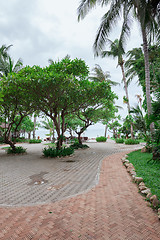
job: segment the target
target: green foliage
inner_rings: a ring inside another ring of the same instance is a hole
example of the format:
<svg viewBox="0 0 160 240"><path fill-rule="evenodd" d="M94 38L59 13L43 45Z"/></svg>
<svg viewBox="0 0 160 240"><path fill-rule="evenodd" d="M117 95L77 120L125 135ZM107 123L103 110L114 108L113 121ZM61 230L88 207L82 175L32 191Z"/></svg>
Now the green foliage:
<svg viewBox="0 0 160 240"><path fill-rule="evenodd" d="M124 143L124 139L122 138L119 138L115 139L116 143Z"/></svg>
<svg viewBox="0 0 160 240"><path fill-rule="evenodd" d="M53 147L48 147L50 148L45 148L43 149L43 153L45 157L54 157L52 158L57 157L62 157L70 155L74 153L74 149L70 147L67 147L66 149L66 147L58 149L57 149Z"/></svg>
<svg viewBox="0 0 160 240"><path fill-rule="evenodd" d="M89 148L89 146L85 144L81 144L78 142L79 143L75 143L69 146L74 149L80 149L78 148L84 149Z"/></svg>
<svg viewBox="0 0 160 240"><path fill-rule="evenodd" d="M128 160L134 165L137 175L137 176L142 177L146 186L151 189L152 194L158 195L157 196L160 201L160 161L153 162L149 162L149 161L152 157L152 154L150 153L141 153L140 149L139 151L135 151L128 154Z"/></svg>
<svg viewBox="0 0 160 240"><path fill-rule="evenodd" d="M18 138L16 138L15 141L21 143L28 142L28 139L26 139L22 137Z"/></svg>
<svg viewBox="0 0 160 240"><path fill-rule="evenodd" d="M12 149L10 146L7 150L7 153L10 154L17 154L26 153L26 149L20 146L16 147L15 149Z"/></svg>
<svg viewBox="0 0 160 240"><path fill-rule="evenodd" d="M127 97L123 96L123 103L128 103L128 101Z"/></svg>
<svg viewBox="0 0 160 240"><path fill-rule="evenodd" d="M30 139L29 142L30 144L34 143L32 144L37 143L41 143L43 141L40 139Z"/></svg>
<svg viewBox="0 0 160 240"><path fill-rule="evenodd" d="M160 145L153 147L152 154L153 154L153 158L151 159L155 160L159 160L160 162Z"/></svg>
<svg viewBox="0 0 160 240"><path fill-rule="evenodd" d="M0 137L0 143L4 143L4 138L2 137Z"/></svg>
<svg viewBox="0 0 160 240"><path fill-rule="evenodd" d="M126 139L125 142L126 145L130 145L139 144L139 141L138 140L129 138L130 139Z"/></svg>
<svg viewBox="0 0 160 240"><path fill-rule="evenodd" d="M132 50L128 51L127 55L128 59L125 64L126 70L127 68L126 75L128 78L128 83L130 83L133 78L137 75L138 77L138 81L139 83L142 87L144 94L146 93L145 82L145 72L144 55L142 49L143 48L133 48ZM160 84L159 80L160 82L160 47L157 45L152 45L154 46L149 46L149 54L150 68L151 92L157 92L158 90L158 85Z"/></svg>
<svg viewBox="0 0 160 240"><path fill-rule="evenodd" d="M72 140L71 138L71 143L76 144L80 143L79 142L77 138L73 138Z"/></svg>
<svg viewBox="0 0 160 240"><path fill-rule="evenodd" d="M99 136L101 137L97 137L96 140L98 142L106 142L107 138L103 136Z"/></svg>

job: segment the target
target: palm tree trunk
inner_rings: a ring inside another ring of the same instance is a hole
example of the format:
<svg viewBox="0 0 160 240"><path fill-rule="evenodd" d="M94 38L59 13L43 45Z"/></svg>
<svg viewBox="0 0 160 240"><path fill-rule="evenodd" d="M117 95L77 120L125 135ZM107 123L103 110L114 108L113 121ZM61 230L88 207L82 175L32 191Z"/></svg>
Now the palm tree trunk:
<svg viewBox="0 0 160 240"><path fill-rule="evenodd" d="M150 116L152 113L151 99L150 90L150 77L149 60L148 47L147 40L146 29L145 29L141 27L142 34L143 40L144 59L145 61L145 76L146 92L147 108L148 112L148 116ZM151 134L153 137L154 129L154 124L152 123L151 122L150 127Z"/></svg>
<svg viewBox="0 0 160 240"><path fill-rule="evenodd" d="M124 64L123 62L120 66L121 66L122 73L123 79L125 90L127 101L128 114L130 117L130 106L129 101L128 90L127 83L124 71L123 63ZM134 139L133 129L133 125L131 122L131 138Z"/></svg>

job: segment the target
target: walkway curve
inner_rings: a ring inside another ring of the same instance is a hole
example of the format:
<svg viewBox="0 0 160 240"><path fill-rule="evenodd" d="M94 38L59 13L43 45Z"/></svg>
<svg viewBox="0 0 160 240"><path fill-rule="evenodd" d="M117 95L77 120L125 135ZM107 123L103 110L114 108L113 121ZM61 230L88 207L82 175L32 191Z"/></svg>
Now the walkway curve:
<svg viewBox="0 0 160 240"><path fill-rule="evenodd" d="M72 240L70 239L79 240L77 239L86 240L138 240L160 240L160 223L157 216L147 204L139 193L136 184L132 183L131 179L125 168L121 163L121 159L127 151L125 152L115 153L105 158L102 162L99 182L96 186L84 193L58 201L48 204L34 206L12 207L0 207L0 240L27 240L31 239L36 240Z"/></svg>
<svg viewBox="0 0 160 240"><path fill-rule="evenodd" d="M27 148L27 155L7 155L4 150L0 150L0 206L30 206L40 204L50 203L85 192L95 186L98 182L101 163L106 156L122 151L126 150L126 148L134 149L136 146L131 146L119 145L110 140L108 143L94 143L96 142L87 143L91 148L84 150L76 150L74 155L70 157L51 159L53 158L46 158L42 157L42 149L47 146L43 144L23 144L23 147Z"/></svg>

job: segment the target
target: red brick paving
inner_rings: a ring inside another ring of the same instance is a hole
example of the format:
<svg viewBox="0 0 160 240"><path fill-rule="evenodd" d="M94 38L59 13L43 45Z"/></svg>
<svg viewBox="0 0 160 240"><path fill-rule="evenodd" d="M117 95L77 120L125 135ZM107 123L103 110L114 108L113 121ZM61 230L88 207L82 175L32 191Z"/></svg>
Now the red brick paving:
<svg viewBox="0 0 160 240"><path fill-rule="evenodd" d="M160 240L160 222L157 216L150 207L148 207L144 199L138 192L136 184L132 183L131 179L125 168L120 161L121 157L124 156L124 152L109 156L102 163L100 179L99 184L94 188L86 193L57 202L40 206L8 208L0 208L0 239L3 240L58 240L95 240Z"/></svg>

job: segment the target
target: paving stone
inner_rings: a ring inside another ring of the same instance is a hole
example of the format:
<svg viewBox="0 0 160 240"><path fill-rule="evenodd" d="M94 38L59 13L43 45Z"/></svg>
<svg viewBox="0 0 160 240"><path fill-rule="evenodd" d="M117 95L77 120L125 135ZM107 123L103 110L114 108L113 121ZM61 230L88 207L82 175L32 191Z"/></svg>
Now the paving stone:
<svg viewBox="0 0 160 240"><path fill-rule="evenodd" d="M0 161L1 166L5 165L4 158L8 164L8 170L6 165L5 167L6 171L12 170L13 173L6 175L6 183L11 179L11 175L23 180L22 187L18 180L15 184L11 182L12 188L8 186L10 192L7 196L8 202L11 206L6 207L3 201L0 210L0 234L1 240L10 240L8 239L25 240L31 239L36 240L65 240L78 239L85 240L89 239L104 240L137 240L160 240L160 222L154 211L148 207L144 199L137 191L137 186L133 183L131 178L121 163L121 158L132 149L116 149L108 143L103 144L98 144L96 150L96 144L90 144L91 148L85 151L80 151L79 155L75 155L79 165L75 162L69 165L64 162L53 159L49 159L44 163L44 159L39 157L39 165L37 161L38 157L35 152L31 152L34 157L35 162L33 160L28 160L29 164L27 166L27 159L15 161L15 165L4 154ZM36 174L40 174L42 172L50 172L43 176L48 182L45 184L33 186L27 185L30 180L29 176ZM21 167L22 170L21 175L18 169L18 165L23 160ZM56 167L58 174L51 170ZM98 181L95 180L99 168ZM49 186L53 187L53 190L47 190ZM62 169L69 169L69 171L62 171ZM17 170L15 175L13 168ZM18 194L16 198L16 190ZM12 196L11 200L8 196ZM19 186L15 187L16 183ZM66 193L62 194L63 190ZM26 195L27 201L25 200Z"/></svg>

